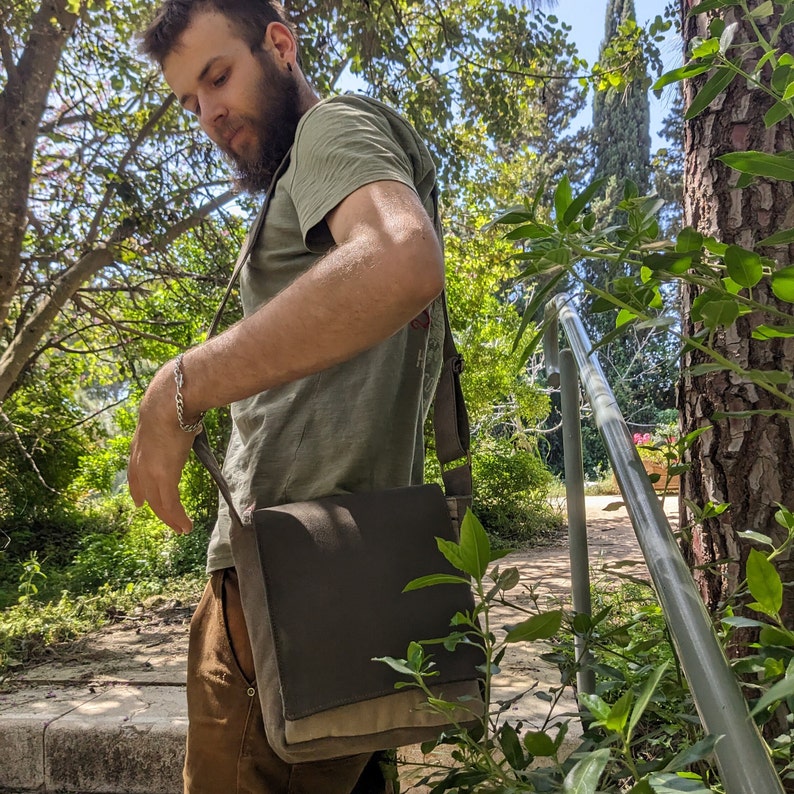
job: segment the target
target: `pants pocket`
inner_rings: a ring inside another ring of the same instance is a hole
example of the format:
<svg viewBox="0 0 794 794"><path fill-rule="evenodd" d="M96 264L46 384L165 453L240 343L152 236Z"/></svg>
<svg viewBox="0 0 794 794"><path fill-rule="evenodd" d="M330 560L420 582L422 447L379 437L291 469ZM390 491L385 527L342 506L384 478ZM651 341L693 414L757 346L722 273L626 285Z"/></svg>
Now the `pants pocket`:
<svg viewBox="0 0 794 794"><path fill-rule="evenodd" d="M237 666L241 674L248 684L252 684L255 680L255 670L253 657L240 595L238 577L235 569L230 568L223 571L222 584L222 618L228 642Z"/></svg>

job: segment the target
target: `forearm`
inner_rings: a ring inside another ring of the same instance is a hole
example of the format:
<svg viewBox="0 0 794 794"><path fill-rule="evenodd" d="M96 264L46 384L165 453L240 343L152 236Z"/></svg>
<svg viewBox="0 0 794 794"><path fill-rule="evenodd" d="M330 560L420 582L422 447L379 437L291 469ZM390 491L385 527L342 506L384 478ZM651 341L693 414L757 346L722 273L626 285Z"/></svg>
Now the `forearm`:
<svg viewBox="0 0 794 794"><path fill-rule="evenodd" d="M421 312L438 294L443 284L442 266L436 240L428 241L424 234L413 234L390 247L382 245L373 235L357 238L334 249L266 305L222 334L187 352L183 364L185 371L184 399L189 415L227 404L327 368L348 359L389 337Z"/></svg>

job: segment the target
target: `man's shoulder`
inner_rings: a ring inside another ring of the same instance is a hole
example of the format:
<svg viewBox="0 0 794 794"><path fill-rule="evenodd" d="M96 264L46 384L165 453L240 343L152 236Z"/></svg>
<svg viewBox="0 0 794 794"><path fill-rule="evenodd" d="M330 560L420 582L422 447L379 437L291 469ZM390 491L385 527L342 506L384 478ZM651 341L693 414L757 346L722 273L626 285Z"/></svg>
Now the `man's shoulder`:
<svg viewBox="0 0 794 794"><path fill-rule="evenodd" d="M340 94L320 101L310 108L302 117L296 131L295 148L299 149L305 146L314 146L318 140L344 140L353 144L358 135L366 135L372 130L390 137L395 137L404 143L409 141L418 146L422 145L418 136L410 122L395 109L386 104L368 96L357 94Z"/></svg>
<svg viewBox="0 0 794 794"><path fill-rule="evenodd" d="M366 95L353 93L345 93L322 99L310 108L304 116L301 121L314 120L318 117L325 117L329 115L343 115L353 113L391 117L407 123L404 117L394 108L385 103Z"/></svg>

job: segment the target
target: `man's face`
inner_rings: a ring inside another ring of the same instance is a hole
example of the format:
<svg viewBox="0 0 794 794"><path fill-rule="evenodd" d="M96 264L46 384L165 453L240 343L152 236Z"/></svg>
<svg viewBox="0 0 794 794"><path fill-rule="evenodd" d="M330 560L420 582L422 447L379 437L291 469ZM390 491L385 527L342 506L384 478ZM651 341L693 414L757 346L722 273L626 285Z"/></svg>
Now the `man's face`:
<svg viewBox="0 0 794 794"><path fill-rule="evenodd" d="M227 17L215 12L204 12L196 16L163 62L163 74L183 107L196 115L203 130L235 165L237 182L241 188L254 192L266 189L277 167L293 142L296 128L301 115L298 86L294 74L280 68L266 48L252 52L248 43L239 37Z"/></svg>

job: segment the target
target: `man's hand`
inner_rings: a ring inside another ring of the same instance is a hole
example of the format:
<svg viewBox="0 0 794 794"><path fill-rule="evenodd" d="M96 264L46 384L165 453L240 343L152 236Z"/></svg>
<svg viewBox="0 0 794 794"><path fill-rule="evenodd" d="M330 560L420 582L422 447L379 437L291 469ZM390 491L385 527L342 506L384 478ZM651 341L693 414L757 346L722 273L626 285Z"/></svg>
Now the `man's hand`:
<svg viewBox="0 0 794 794"><path fill-rule="evenodd" d="M194 437L180 428L176 419L175 390L173 362L169 362L156 373L140 405L138 422L132 442L128 470L128 482L131 495L136 506L140 507L147 501L155 514L167 525L179 534L188 534L192 529L192 521L187 515L180 500L178 488L181 474L189 455Z"/></svg>

